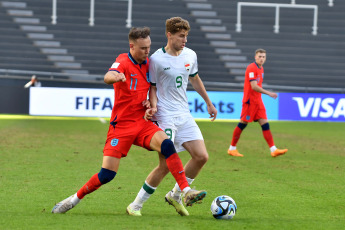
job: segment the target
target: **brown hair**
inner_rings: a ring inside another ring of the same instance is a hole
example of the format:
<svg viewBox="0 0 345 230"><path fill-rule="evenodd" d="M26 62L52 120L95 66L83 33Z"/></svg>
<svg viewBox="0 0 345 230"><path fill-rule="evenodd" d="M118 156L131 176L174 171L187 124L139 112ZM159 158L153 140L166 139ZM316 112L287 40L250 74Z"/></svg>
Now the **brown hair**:
<svg viewBox="0 0 345 230"><path fill-rule="evenodd" d="M180 17L173 17L166 20L166 33L171 32L169 33L174 34L182 30L190 31L190 26L188 21Z"/></svg>
<svg viewBox="0 0 345 230"><path fill-rule="evenodd" d="M255 51L255 55L258 53L266 53L266 50L265 50L261 48L260 48Z"/></svg>
<svg viewBox="0 0 345 230"><path fill-rule="evenodd" d="M140 38L148 38L146 37L150 36L150 28L148 27L132 27L130 31L129 32L128 37L129 41L135 41Z"/></svg>

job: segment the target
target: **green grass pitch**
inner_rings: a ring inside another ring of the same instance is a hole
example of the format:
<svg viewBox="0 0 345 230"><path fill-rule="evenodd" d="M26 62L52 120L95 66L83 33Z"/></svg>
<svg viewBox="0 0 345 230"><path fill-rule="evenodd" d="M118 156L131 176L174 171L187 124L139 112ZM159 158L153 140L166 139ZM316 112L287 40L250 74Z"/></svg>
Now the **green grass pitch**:
<svg viewBox="0 0 345 230"><path fill-rule="evenodd" d="M119 171L115 179L95 192L85 197L81 203L66 214L50 214L51 210L56 203L76 192L92 175L100 170L104 143L108 126L97 119L73 118L52 119L43 117L15 116L0 116L0 229L266 229L345 229L345 141L344 137L345 123L309 122L269 122L277 148L289 148L288 154L272 159L258 123L249 124L243 133L238 145L239 151L245 156L242 158L229 157L226 153L236 122L219 121L215 122L197 121L203 133L210 157L208 162L191 187L205 189L208 193L202 204L189 207L190 217L180 217L171 206L164 202L164 196L174 185L174 178L169 174L144 206L141 217L128 216L125 211L127 206L135 197L148 174L158 163L157 153L147 151L138 147L132 147L127 158L122 159ZM238 208L236 215L233 220L215 220L210 213L210 205L213 199L220 195L229 195L236 201ZM189 159L189 154L184 152L179 155L184 163Z"/></svg>

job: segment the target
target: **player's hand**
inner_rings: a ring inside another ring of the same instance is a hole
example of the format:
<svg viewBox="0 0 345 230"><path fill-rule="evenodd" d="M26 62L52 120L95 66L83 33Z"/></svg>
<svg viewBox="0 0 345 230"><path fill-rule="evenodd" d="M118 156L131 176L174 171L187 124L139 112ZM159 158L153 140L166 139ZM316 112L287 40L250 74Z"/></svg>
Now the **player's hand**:
<svg viewBox="0 0 345 230"><path fill-rule="evenodd" d="M115 82L121 82L119 81L124 82L126 81L126 78L124 74L122 73L117 73L119 74L115 75Z"/></svg>
<svg viewBox="0 0 345 230"><path fill-rule="evenodd" d="M150 101L148 100L144 100L142 103L142 104L145 108L150 109L151 108Z"/></svg>
<svg viewBox="0 0 345 230"><path fill-rule="evenodd" d="M274 93L272 92L268 95L271 97L275 99L278 97L277 93Z"/></svg>
<svg viewBox="0 0 345 230"><path fill-rule="evenodd" d="M153 115L157 112L157 108L150 108L145 111L144 119L147 121L151 119L152 119Z"/></svg>
<svg viewBox="0 0 345 230"><path fill-rule="evenodd" d="M209 119L210 118L212 118L211 121L214 121L216 119L217 115L217 110L212 103L210 106L208 104L207 108L208 112L210 115Z"/></svg>
<svg viewBox="0 0 345 230"><path fill-rule="evenodd" d="M145 112L144 119L147 121L151 119L152 119L153 115L157 112L157 108L149 108L151 109L147 109Z"/></svg>

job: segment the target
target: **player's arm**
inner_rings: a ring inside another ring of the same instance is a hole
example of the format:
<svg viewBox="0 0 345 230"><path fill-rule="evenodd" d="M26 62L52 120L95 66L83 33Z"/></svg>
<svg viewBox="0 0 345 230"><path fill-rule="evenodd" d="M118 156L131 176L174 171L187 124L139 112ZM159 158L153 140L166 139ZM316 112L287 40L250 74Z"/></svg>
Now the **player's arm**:
<svg viewBox="0 0 345 230"><path fill-rule="evenodd" d="M28 88L33 85L31 84L34 82L30 81L29 82L25 84L24 88Z"/></svg>
<svg viewBox="0 0 345 230"><path fill-rule="evenodd" d="M157 110L157 100L158 102L157 95L157 87L153 85L151 85L149 93L149 99L151 107L151 108L155 108L156 112Z"/></svg>
<svg viewBox="0 0 345 230"><path fill-rule="evenodd" d="M197 73L194 77L189 77L189 79L193 87L204 100L207 105L207 109L209 114L210 114L211 121L213 121L215 120L217 115L217 111L216 109L209 98L207 92L201 79Z"/></svg>
<svg viewBox="0 0 345 230"><path fill-rule="evenodd" d="M279 96L276 93L268 91L257 85L257 81L255 80L251 81L250 82L251 88L255 91L260 93L265 94L275 99Z"/></svg>
<svg viewBox="0 0 345 230"><path fill-rule="evenodd" d="M158 102L156 91L157 93L157 89L156 86L152 85L151 85L149 93L149 97L150 105L151 107L147 109L145 113L144 118L146 120L152 119L153 115L157 112L157 100Z"/></svg>
<svg viewBox="0 0 345 230"><path fill-rule="evenodd" d="M107 84L113 84L117 82L125 82L126 80L125 75L122 73L120 73L116 71L109 71L105 74L104 78L104 82Z"/></svg>

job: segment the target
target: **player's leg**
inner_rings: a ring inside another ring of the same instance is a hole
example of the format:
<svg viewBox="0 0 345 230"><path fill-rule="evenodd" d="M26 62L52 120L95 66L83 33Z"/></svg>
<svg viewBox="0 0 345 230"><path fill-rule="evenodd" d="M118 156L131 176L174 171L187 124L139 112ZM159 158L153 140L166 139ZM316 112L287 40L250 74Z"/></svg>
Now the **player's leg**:
<svg viewBox="0 0 345 230"><path fill-rule="evenodd" d="M115 176L119 166L120 158L118 158L107 156L103 156L103 163L100 172L93 175L82 188L79 189L77 193L69 197L55 205L51 213L64 213L76 206L84 197L86 195L93 192L103 185L111 181Z"/></svg>
<svg viewBox="0 0 345 230"><path fill-rule="evenodd" d="M189 185L191 185L194 180L199 173L202 168L206 163L208 159L208 154L203 140L195 140L189 141L184 143L183 146L190 154L192 158L189 160L185 166L186 179L187 179ZM177 212L182 216L188 216L189 214L185 207L183 205L181 197L182 193L177 183L176 183L173 189L166 194L165 199L170 205L174 206Z"/></svg>
<svg viewBox="0 0 345 230"><path fill-rule="evenodd" d="M248 123L242 120L237 124L233 132L232 141L231 139L231 144L228 150L228 154L232 156L243 157L243 155L239 153L236 146L238 141L239 141L242 131L245 129Z"/></svg>
<svg viewBox="0 0 345 230"><path fill-rule="evenodd" d="M169 170L166 164L165 158L162 154L158 153L159 157L159 165L154 169L151 172L146 179L144 184L140 190L139 191L135 199L127 208L127 213L130 215L137 216L141 216L140 210L141 210L145 202L149 199L165 176L169 173Z"/></svg>
<svg viewBox="0 0 345 230"><path fill-rule="evenodd" d="M185 168L186 177L189 185L193 182L195 178L199 173L202 168L206 163L208 159L208 155L202 134L198 126L192 116L189 113L189 116L184 115L183 117L179 117L176 121L176 125L177 129L176 134L174 137L174 145L178 152L186 150L190 153L191 159L186 163ZM177 183L171 192L172 197L179 198L181 191Z"/></svg>
<svg viewBox="0 0 345 230"><path fill-rule="evenodd" d="M165 159L170 172L171 172L183 193L185 197L184 200L187 206L191 206L198 201L203 199L206 195L206 191L198 191L190 188L187 180L185 174L182 162L177 153L173 143L170 139L167 139L167 135L162 131L156 132L151 140L150 145L151 149L161 152Z"/></svg>
<svg viewBox="0 0 345 230"><path fill-rule="evenodd" d="M158 146L154 148L151 146L151 142L161 133L163 133L165 139L167 137L157 125L153 125L153 123L149 122L145 122L144 127L140 132L140 133L133 143L136 145L141 146L149 150L154 150L158 151L159 161L159 165L154 169L151 172L146 179L143 186L139 191L135 199L127 208L127 214L134 216L141 216L141 210L144 204L150 197L154 192L164 177L169 173L169 169L167 166L165 157L160 153L160 147Z"/></svg>
<svg viewBox="0 0 345 230"><path fill-rule="evenodd" d="M147 178L143 187L139 192L134 202L130 204L127 208L127 212L131 215L137 216L141 216L140 212L143 202L145 202L145 197L149 197L153 193L155 189L164 177L170 170L175 179L181 186L184 190L184 192L190 191L188 198L188 204L190 205L194 203L194 200L201 199L206 195L206 192L200 191L191 190L186 179L184 172L182 163L179 157L171 140L169 140L166 134L158 127L152 123L147 123L146 125L147 127L141 131L139 136L135 140L134 144L141 146L150 150L154 150L160 153L159 157L160 161L159 166L154 169ZM135 205L136 213L132 213L130 209ZM134 203L140 204L136 206Z"/></svg>
<svg viewBox="0 0 345 230"><path fill-rule="evenodd" d="M182 190L184 189L188 190L190 189L188 183L186 179L184 170L182 162L179 157L175 149L173 142L169 139L168 139L166 134L162 131L157 131L153 136L150 143L150 148L153 150L160 152L165 158L166 163L169 170L172 174Z"/></svg>
<svg viewBox="0 0 345 230"><path fill-rule="evenodd" d="M272 157L276 157L285 154L288 150L286 149L279 149L275 146L272 134L270 130L270 127L268 122L267 119L259 119L258 121L262 129L263 135L270 149L271 155Z"/></svg>
<svg viewBox="0 0 345 230"><path fill-rule="evenodd" d="M228 151L227 151L229 155L239 157L243 157L243 155L239 153L236 146L244 129L245 129L248 123L253 121L253 113L255 112L256 106L254 106L248 103L243 103L242 108L241 115L241 119L233 131L233 135L232 137L231 144L229 147Z"/></svg>

